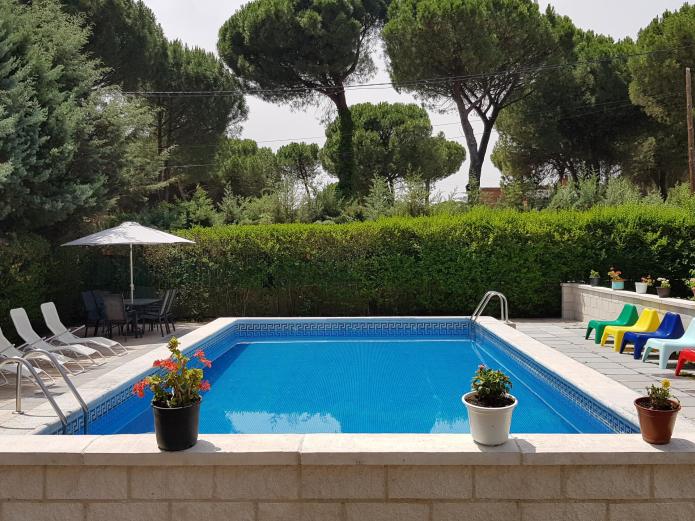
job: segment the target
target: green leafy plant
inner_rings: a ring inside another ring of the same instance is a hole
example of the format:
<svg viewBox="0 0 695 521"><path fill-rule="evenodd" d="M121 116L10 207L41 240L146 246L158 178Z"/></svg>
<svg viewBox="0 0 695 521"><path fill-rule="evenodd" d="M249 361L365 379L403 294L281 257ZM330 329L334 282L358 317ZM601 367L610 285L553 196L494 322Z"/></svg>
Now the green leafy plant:
<svg viewBox="0 0 695 521"><path fill-rule="evenodd" d="M200 392L210 390L210 383L203 379L204 374L202 368L188 368L187 366L191 359L183 354L179 349L179 342L177 338L171 338L168 344L168 348L171 353L170 358L155 361L153 367L161 368L163 372L155 375L149 376L140 381L133 386L133 393L140 397L144 397L144 391L148 386L154 395L152 402L155 406L168 408L185 407L201 400ZM193 355L204 367L211 368L211 362L205 358L205 353L199 349Z"/></svg>
<svg viewBox="0 0 695 521"><path fill-rule="evenodd" d="M590 278L599 278L600 276L599 272L595 270L592 269L590 272Z"/></svg>
<svg viewBox="0 0 695 521"><path fill-rule="evenodd" d="M666 278L662 277L660 277L656 279L659 283L659 287L664 288L670 288L671 286L670 280Z"/></svg>
<svg viewBox="0 0 695 521"><path fill-rule="evenodd" d="M695 289L695 269L691 270L690 270L688 278L683 279L684 284L689 288L691 289Z"/></svg>
<svg viewBox="0 0 695 521"><path fill-rule="evenodd" d="M476 393L475 396L478 405L485 407L503 407L511 404L514 401L509 397L509 393L512 387L512 383L509 377L503 372L499 370L494 370L483 365L480 365L477 370L472 381L471 389Z"/></svg>
<svg viewBox="0 0 695 521"><path fill-rule="evenodd" d="M650 399L646 407L657 410L672 410L678 407L673 401L673 397L670 391L671 384L668 379L664 379L659 386L653 384L647 388L647 397Z"/></svg>

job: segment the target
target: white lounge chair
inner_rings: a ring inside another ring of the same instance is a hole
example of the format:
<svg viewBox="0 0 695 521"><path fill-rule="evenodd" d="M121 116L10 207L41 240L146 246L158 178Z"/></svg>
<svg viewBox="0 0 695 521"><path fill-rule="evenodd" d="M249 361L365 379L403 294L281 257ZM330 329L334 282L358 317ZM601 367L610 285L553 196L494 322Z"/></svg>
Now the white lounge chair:
<svg viewBox="0 0 695 521"><path fill-rule="evenodd" d="M0 328L0 361L10 357L25 357L25 353L18 350L4 335ZM33 364L36 372L42 380L50 385L56 384L54 378L42 369ZM0 374L5 382L2 385L9 383L7 379L2 373L17 374L17 365L5 365L1 370ZM26 377L30 377L31 375L24 371L22 375ZM35 385L39 385L31 378L27 378ZM37 357L32 357L31 361L35 361Z"/></svg>
<svg viewBox="0 0 695 521"><path fill-rule="evenodd" d="M26 312L23 308L15 308L10 311L10 315L18 334L26 343L24 350L38 348L53 353L59 353L72 359L77 356L85 358L94 364L98 363L91 357L98 355L101 359L105 361L105 359L101 353L93 349L80 344L58 345L53 345L48 342L52 337L45 339L41 338L33 329ZM81 365L79 366L84 369Z"/></svg>
<svg viewBox="0 0 695 521"><path fill-rule="evenodd" d="M51 340L63 344L88 344L92 347L98 349L105 349L115 356L121 356L128 353L127 349L120 343L110 339L102 337L77 337L74 332L84 328L83 326L71 330L64 326L59 317L57 309L53 302L41 303L41 310L48 329L55 335ZM120 352L116 352L116 347Z"/></svg>

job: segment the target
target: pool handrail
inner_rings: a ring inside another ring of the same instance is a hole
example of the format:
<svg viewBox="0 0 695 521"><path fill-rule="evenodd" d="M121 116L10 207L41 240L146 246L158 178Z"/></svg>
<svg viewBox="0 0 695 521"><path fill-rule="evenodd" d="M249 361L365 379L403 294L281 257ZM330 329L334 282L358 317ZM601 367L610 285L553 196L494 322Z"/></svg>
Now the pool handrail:
<svg viewBox="0 0 695 521"><path fill-rule="evenodd" d="M471 316L471 321L476 322L486 307L493 298L496 297L500 300L501 321L514 328L514 324L509 319L508 301L505 295L500 292L494 291L487 291L485 294Z"/></svg>

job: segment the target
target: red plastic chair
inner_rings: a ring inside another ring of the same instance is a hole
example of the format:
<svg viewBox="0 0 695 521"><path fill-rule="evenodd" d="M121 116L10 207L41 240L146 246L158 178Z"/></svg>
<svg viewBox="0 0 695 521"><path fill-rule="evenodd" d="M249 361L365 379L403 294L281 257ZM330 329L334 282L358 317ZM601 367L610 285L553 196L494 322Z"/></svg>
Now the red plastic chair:
<svg viewBox="0 0 695 521"><path fill-rule="evenodd" d="M695 362L695 350L682 350L680 352L675 372L675 376L679 376L682 369L686 362Z"/></svg>

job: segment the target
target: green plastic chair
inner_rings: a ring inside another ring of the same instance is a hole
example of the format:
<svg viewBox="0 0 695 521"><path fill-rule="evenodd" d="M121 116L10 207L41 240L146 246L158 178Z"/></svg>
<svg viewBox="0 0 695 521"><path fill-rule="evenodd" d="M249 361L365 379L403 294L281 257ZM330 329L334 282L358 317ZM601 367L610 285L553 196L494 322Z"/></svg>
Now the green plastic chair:
<svg viewBox="0 0 695 521"><path fill-rule="evenodd" d="M589 321L584 339L588 339L592 331L595 330L595 343L599 344L603 335L604 329L608 326L632 326L637 322L639 315L636 306L631 304L625 304L618 318L614 320L610 321L593 320Z"/></svg>

